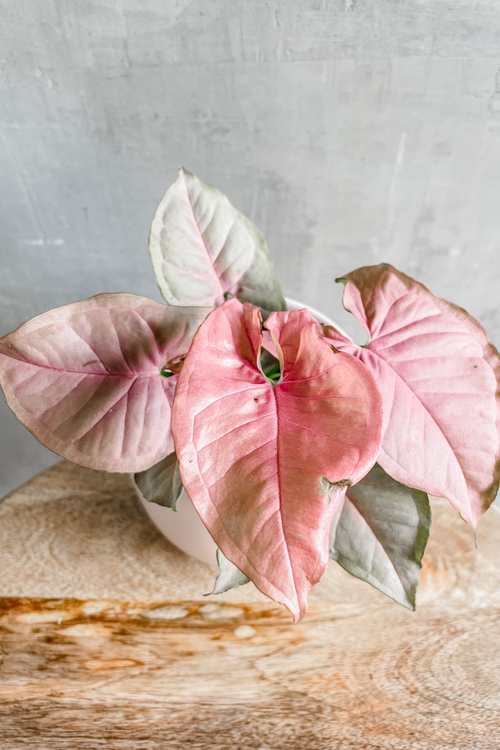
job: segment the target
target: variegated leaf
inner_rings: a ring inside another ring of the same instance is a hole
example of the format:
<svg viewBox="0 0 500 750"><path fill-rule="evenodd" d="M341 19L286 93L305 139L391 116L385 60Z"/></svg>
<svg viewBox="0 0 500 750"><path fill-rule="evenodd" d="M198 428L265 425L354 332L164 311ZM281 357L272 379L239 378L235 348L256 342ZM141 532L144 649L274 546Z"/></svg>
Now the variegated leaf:
<svg viewBox="0 0 500 750"><path fill-rule="evenodd" d="M214 307L223 303L228 295L270 310L285 310L286 306L280 287L275 277L273 264L265 241L259 230L242 214L233 207L227 197L189 172L181 168L176 182L168 190L155 213L150 236L150 252L158 284L167 303L171 305L198 305Z"/></svg>

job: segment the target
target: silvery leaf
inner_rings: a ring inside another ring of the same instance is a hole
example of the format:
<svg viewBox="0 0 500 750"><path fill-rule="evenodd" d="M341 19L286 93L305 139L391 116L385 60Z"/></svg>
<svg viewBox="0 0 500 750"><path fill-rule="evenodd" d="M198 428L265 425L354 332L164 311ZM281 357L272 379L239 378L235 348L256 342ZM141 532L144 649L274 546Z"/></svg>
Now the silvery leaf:
<svg viewBox="0 0 500 750"><path fill-rule="evenodd" d="M415 609L415 599L422 559L428 539L431 525L431 510L427 494L400 484L387 475L377 463L364 479L348 489L343 505L332 525L330 536L330 556L351 574L371 584L385 594L409 609Z"/></svg>
<svg viewBox="0 0 500 750"><path fill-rule="evenodd" d="M216 579L213 590L210 594L220 594L247 583L251 580L238 570L234 564L227 559L219 549L217 549L217 560L219 567L219 573Z"/></svg>
<svg viewBox="0 0 500 750"><path fill-rule="evenodd" d="M182 492L183 486L176 453L173 452L147 470L135 474L134 479L139 489L146 500L176 510L176 503Z"/></svg>
<svg viewBox="0 0 500 750"><path fill-rule="evenodd" d="M286 310L286 305L274 272L273 264L265 241L259 230L242 214L234 208L223 193L198 179L195 175L181 168L178 179L167 191L157 210L152 224L149 248L158 284L168 305L189 306L218 306L231 296L269 310Z"/></svg>

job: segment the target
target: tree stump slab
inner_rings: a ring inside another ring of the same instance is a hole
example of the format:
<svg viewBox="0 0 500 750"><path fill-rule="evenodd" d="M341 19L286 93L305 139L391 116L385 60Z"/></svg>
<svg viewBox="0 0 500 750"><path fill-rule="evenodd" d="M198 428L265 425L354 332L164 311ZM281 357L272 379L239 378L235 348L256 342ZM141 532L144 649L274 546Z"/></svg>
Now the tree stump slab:
<svg viewBox="0 0 500 750"><path fill-rule="evenodd" d="M267 600L251 584L220 596L204 596L212 587L216 569L185 556L159 534L136 499L128 477L90 471L63 462L31 480L6 499L0 507L0 749L32 749L205 750L499 750L500 746L500 514L492 508L477 527L477 550L473 533L445 501L433 499L433 529L423 567L417 612L409 612L331 562L322 582L311 592L309 615L295 626L287 610Z"/></svg>

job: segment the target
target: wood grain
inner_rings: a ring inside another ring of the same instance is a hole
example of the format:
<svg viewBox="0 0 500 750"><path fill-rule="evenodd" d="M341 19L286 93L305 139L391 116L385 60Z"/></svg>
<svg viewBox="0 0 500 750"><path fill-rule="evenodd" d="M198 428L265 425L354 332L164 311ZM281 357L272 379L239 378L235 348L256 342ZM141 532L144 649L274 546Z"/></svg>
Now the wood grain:
<svg viewBox="0 0 500 750"><path fill-rule="evenodd" d="M473 533L444 501L433 501L434 528L424 566L417 613L408 612L331 563L326 576L310 597L310 612L304 621L294 626L287 611L266 600L249 585L219 597L202 597L210 588L214 570L181 554L157 533L136 501L126 477L92 472L62 463L23 486L0 506L0 748L8 750L22 748L109 748L123 750L197 749L292 750L387 750L497 750L500 746L500 562L499 558L500 514L490 510L478 528L476 551Z"/></svg>

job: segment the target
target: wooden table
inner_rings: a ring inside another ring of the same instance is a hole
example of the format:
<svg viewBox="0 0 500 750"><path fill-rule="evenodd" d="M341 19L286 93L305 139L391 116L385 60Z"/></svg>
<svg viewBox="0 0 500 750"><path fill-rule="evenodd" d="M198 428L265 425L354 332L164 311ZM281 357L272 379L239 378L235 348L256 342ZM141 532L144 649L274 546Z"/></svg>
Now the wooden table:
<svg viewBox="0 0 500 750"><path fill-rule="evenodd" d="M205 750L386 750L498 750L500 746L500 514L491 509L479 526L475 551L474 535L445 501L433 500L434 525L422 575L417 613L407 611L331 563L323 580L310 594L310 612L304 621L294 626L287 611L265 599L250 585L218 597L203 597L211 588L216 570L178 552L156 531L135 498L127 476L93 472L62 462L15 491L0 507L0 749L18 749Z"/></svg>

